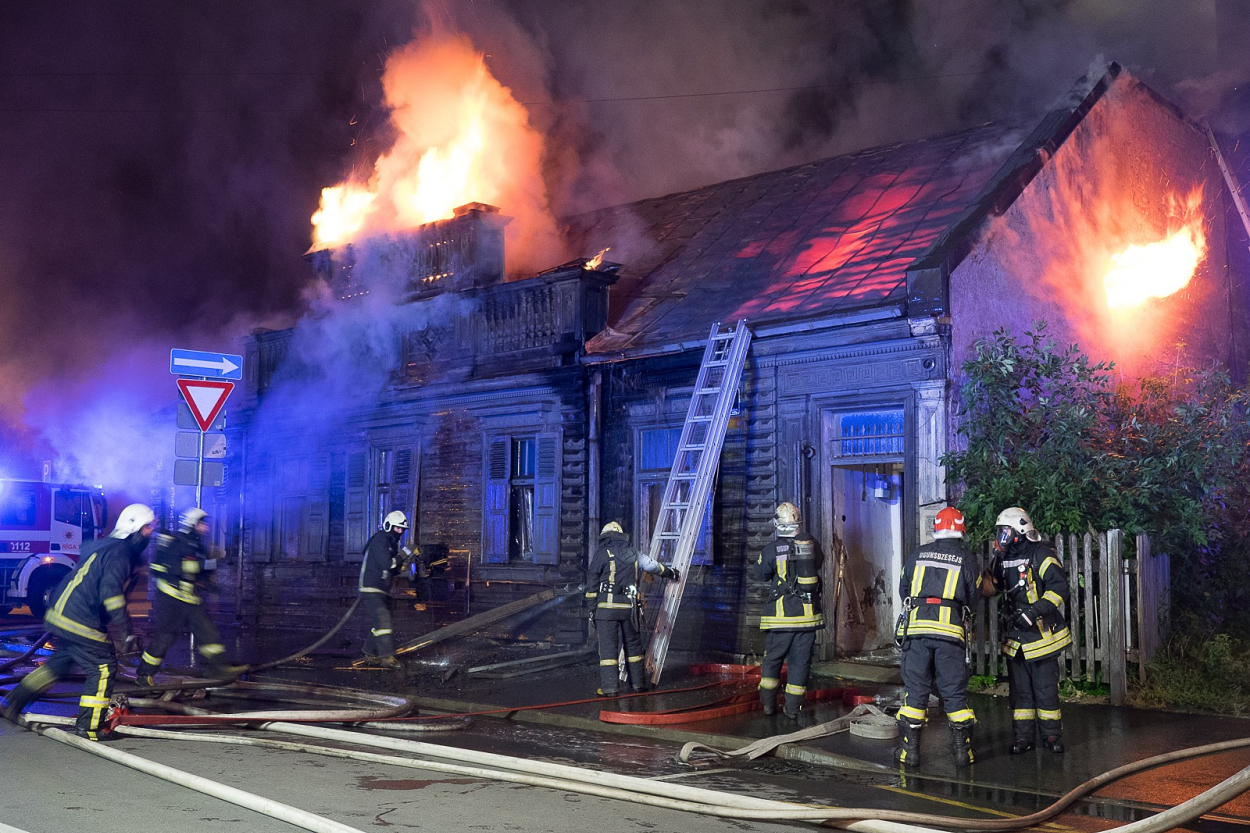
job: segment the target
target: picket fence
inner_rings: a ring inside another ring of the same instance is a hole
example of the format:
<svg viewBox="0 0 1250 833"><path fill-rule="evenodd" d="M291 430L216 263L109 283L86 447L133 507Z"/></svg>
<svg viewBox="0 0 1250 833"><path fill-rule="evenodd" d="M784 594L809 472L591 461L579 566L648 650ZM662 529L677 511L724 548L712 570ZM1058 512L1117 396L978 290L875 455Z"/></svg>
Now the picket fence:
<svg viewBox="0 0 1250 833"><path fill-rule="evenodd" d="M1167 634L1170 616L1169 605L1170 576L1168 556L1152 552L1148 536L1140 534L1135 537L1135 553L1125 554L1123 531L1115 529L1099 533L1055 535L1053 542L1068 577L1070 597L1066 612L1074 643L1060 655L1061 673L1069 680L1109 685L1112 704L1121 705L1126 701L1129 663L1136 663L1139 680L1145 680L1146 667ZM998 597L982 599L975 612L971 645L973 673L982 675L1005 676L1006 670L999 637Z"/></svg>

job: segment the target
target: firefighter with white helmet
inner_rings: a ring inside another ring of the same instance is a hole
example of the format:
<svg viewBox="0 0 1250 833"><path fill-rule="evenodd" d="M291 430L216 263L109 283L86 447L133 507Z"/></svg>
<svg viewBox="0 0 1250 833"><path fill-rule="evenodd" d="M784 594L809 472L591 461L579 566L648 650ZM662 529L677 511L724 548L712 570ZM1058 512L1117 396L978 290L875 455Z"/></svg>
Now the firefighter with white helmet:
<svg viewBox="0 0 1250 833"><path fill-rule="evenodd" d="M987 596L1001 593L1000 615L1002 619L1003 651L1007 658L1010 703L1013 711L1014 740L1010 750L1013 755L1032 751L1039 731L1043 747L1054 753L1062 753L1058 654L1073 641L1062 610L1069 600L1068 579L1051 545L1043 541L1024 508L1012 507L1002 511L995 522L995 556L982 578L982 593Z"/></svg>
<svg viewBox="0 0 1250 833"><path fill-rule="evenodd" d="M787 717L798 719L804 698L814 650L816 633L824 624L821 601L820 565L821 553L818 543L801 529L801 516L798 507L789 502L782 502L776 507L773 523L776 537L763 547L754 567L755 578L768 584L770 599L765 604L760 626L765 632L765 655L761 664L760 697L765 714L775 714L782 665L787 664L784 710Z"/></svg>
<svg viewBox="0 0 1250 833"><path fill-rule="evenodd" d="M136 672L136 679L142 685L155 685L154 675L160 667L169 648L180 634L189 631L194 639L196 651L206 663L212 676L222 678L237 676L242 669L228 664L221 638L204 605L204 593L215 589L204 539L209 530L208 514L198 506L182 512L177 532L158 534L150 568L156 587L151 618L151 635Z"/></svg>
<svg viewBox="0 0 1250 833"><path fill-rule="evenodd" d="M112 735L102 730L102 722L109 708L119 655L131 652L135 644L126 610L126 595L156 522L152 508L142 504L131 504L122 511L111 534L84 547L76 567L67 574L55 590L44 622L53 639L54 653L14 689L3 708L4 717L16 721L23 709L76 665L86 674L75 727L77 735L94 741L112 739Z"/></svg>
<svg viewBox="0 0 1250 833"><path fill-rule="evenodd" d="M895 750L895 760L906 766L918 766L920 733L926 721L929 699L935 689L941 698L952 733L952 746L957 768L973 764L972 735L976 715L968 705L967 692L969 673L965 658L970 605L978 596L979 563L964 545L965 518L957 508L947 506L938 512L934 521L934 541L917 548L905 561L899 587L904 609L897 626L896 637L902 648L900 670L905 690L898 717L901 744Z"/></svg>
<svg viewBox="0 0 1250 833"><path fill-rule="evenodd" d="M371 628L363 646L366 659L388 668L402 668L401 664L395 655L392 619L389 603L392 582L401 570L402 564L400 543L409 526L408 518L402 511L394 510L385 515L381 529L370 537L365 546L358 587L361 599L369 619Z"/></svg>
<svg viewBox="0 0 1250 833"><path fill-rule="evenodd" d="M596 624L598 635L600 682L598 693L603 696L616 696L619 692L619 655L624 646L628 682L636 692L647 689L643 647L639 630L640 608L639 571L674 580L681 578L678 571L657 561L630 545L629 539L618 522L612 521L602 527L598 547L589 562L585 597L591 607L590 617Z"/></svg>

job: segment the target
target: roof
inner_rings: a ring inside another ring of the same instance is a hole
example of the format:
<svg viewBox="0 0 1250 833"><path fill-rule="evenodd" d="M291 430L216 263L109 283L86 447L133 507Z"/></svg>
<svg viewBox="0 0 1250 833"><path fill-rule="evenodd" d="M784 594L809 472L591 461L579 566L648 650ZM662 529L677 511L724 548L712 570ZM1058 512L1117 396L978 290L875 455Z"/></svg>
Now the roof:
<svg viewBox="0 0 1250 833"><path fill-rule="evenodd" d="M1027 132L1007 125L987 125L944 136L867 150L581 215L572 221L572 240L587 252L614 244L613 255L624 261L610 298L609 327L586 344L589 359L650 352L703 341L712 322L746 319L754 326L842 314L902 304L906 299L908 267L971 209ZM643 245L620 242L624 236L641 236Z"/></svg>

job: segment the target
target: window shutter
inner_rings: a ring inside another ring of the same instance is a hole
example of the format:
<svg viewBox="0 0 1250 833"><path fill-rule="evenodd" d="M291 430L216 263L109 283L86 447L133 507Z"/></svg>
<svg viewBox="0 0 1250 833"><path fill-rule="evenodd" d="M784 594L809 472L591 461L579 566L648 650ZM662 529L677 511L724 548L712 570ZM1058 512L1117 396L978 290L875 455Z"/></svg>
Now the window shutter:
<svg viewBox="0 0 1250 833"><path fill-rule="evenodd" d="M345 560L358 562L363 559L363 550L366 538L368 479L367 474L368 466L367 451L349 452L347 468L346 511L346 544Z"/></svg>
<svg viewBox="0 0 1250 833"><path fill-rule="evenodd" d="M539 434L536 439L537 459L535 482L535 543L535 563L553 565L558 563L560 547L559 528L559 508L561 484L561 436L557 433Z"/></svg>
<svg viewBox="0 0 1250 833"><path fill-rule="evenodd" d="M507 436L491 438L488 443L485 466L483 530L483 561L487 563L507 562L508 558L508 483L511 439Z"/></svg>
<svg viewBox="0 0 1250 833"><path fill-rule="evenodd" d="M311 460L309 491L310 497L304 507L304 517L301 523L301 533L302 537L300 552L302 558L313 561L324 561L326 557L327 517L327 494L330 466L329 455L323 454L315 457Z"/></svg>
<svg viewBox="0 0 1250 833"><path fill-rule="evenodd" d="M272 468L268 460L255 463L249 483L253 496L252 507L253 519L250 525L251 547L248 558L257 563L269 563L272 558L272 535L276 520L273 496Z"/></svg>

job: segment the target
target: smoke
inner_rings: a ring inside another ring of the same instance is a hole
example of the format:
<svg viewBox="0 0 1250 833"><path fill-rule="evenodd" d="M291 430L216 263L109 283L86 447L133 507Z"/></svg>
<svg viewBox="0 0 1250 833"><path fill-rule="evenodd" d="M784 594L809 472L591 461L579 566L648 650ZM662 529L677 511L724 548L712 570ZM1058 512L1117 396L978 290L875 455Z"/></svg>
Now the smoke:
<svg viewBox="0 0 1250 833"><path fill-rule="evenodd" d="M89 481L134 477L92 454L120 448L142 461L145 443L167 444L138 427L110 440L93 427L129 424L175 400L165 361L172 346L237 351L250 325L303 320L295 337L331 381L350 376L372 392L386 386L379 351L391 349L416 309L382 310L383 293L340 315L313 284L304 259L322 187L357 175L364 180L432 141L422 132L441 126L447 107L398 79L438 72L448 45L471 43L489 72L525 109L531 136L520 143L525 158L499 157L519 178L495 200L517 220L508 230L513 265L544 269L560 249L543 217L561 217L874 145L908 140L991 120L1036 118L1082 74L1094 55L1107 55L1220 126L1245 128L1246 12L1232 0L1177 4L1129 0L955 0L951 2L794 0L577 3L495 0L455 3L380 0L368 3L227 2L2 4L0 12L0 157L5 160L5 186L0 192L0 463L37 477L38 461L60 455ZM624 262L643 251L653 230L629 221L609 257Z"/></svg>

